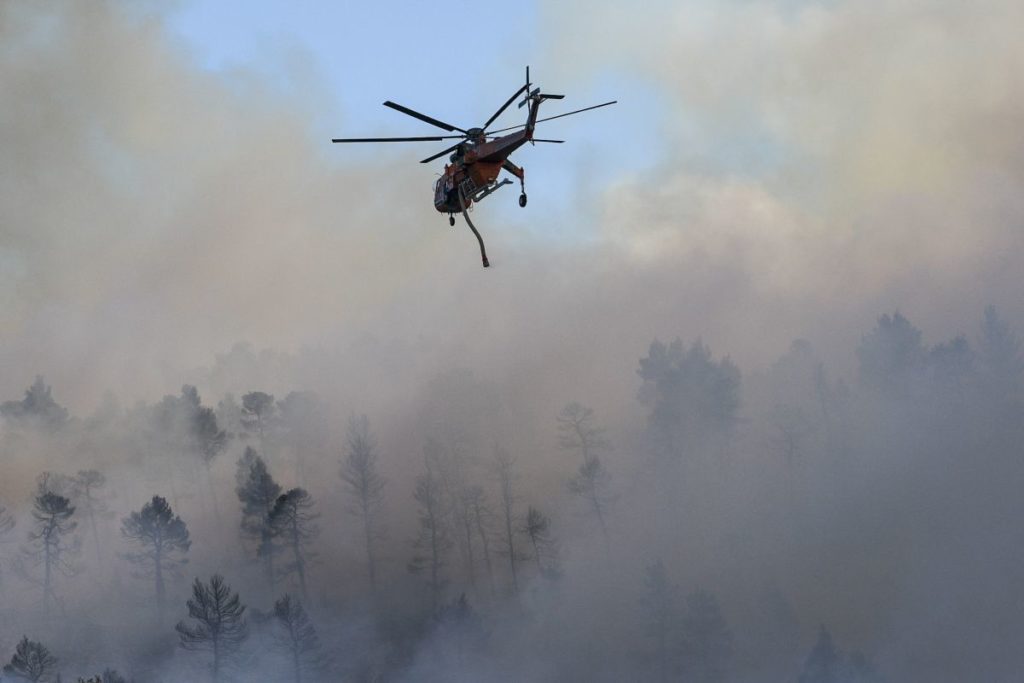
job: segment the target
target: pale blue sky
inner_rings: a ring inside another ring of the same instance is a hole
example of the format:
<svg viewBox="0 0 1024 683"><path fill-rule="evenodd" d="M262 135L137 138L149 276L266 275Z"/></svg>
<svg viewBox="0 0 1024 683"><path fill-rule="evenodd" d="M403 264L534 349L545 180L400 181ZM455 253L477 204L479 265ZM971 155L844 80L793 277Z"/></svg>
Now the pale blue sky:
<svg viewBox="0 0 1024 683"><path fill-rule="evenodd" d="M387 98L463 128L480 124L522 83L524 66L530 63L533 79L547 90L567 94L565 101L546 103L543 115L551 115L616 98L620 105L545 124L542 136L568 140L564 146L542 145L518 151L513 160L527 169L527 188L531 201L527 213L518 210L515 188L507 188L486 203L486 211L549 234L579 234L572 227L581 206L621 174L648 169L661 158L657 120L662 113L657 94L622 73L612 73L588 83L552 83L543 61L545 51L538 41L538 10L532 1L503 6L458 0L433 3L396 0L344 3L260 0L241 2L186 0L170 16L170 28L187 42L197 63L208 69L228 73L235 68L253 69L272 80L290 79L289 61L300 60L329 91L323 99L338 108L312 123L318 135L329 136L428 135L437 131L433 127L380 106ZM404 145L335 146L326 152L337 159L357 159L366 154L388 154L412 164L444 147L433 142ZM511 107L500 120L505 126L520 123L523 111ZM441 163L422 166L424 185L430 185ZM540 215L551 215L549 222L538 221ZM293 86L279 82L284 93ZM432 211L429 201L424 201L424 211Z"/></svg>

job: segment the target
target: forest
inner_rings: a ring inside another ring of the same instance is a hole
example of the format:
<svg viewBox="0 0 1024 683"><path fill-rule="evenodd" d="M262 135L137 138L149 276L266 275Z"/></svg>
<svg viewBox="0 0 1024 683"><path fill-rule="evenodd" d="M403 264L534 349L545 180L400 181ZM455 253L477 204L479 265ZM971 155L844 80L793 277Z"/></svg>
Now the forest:
<svg viewBox="0 0 1024 683"><path fill-rule="evenodd" d="M179 682L190 681L633 681L849 683L908 681L1012 680L1024 667L1021 628L1024 454L1024 356L1016 329L990 306L965 334L929 343L905 314L886 313L848 347L849 371L834 371L808 340L796 340L769 367L748 372L699 339L655 340L623 363L636 374L631 396L563 395L551 411L524 383L506 387L481 368L454 367L394 386L383 401L356 380L328 399L302 383L331 357L290 355L238 345L165 395L127 405L110 392L96 397L93 411L74 416L44 376L27 376L25 393L2 402L0 506L0 652L3 681Z"/></svg>

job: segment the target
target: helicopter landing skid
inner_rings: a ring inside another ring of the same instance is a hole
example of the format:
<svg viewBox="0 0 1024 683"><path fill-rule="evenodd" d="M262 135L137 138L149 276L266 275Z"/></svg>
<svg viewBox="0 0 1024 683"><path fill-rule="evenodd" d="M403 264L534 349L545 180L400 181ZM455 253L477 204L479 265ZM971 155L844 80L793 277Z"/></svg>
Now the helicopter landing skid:
<svg viewBox="0 0 1024 683"><path fill-rule="evenodd" d="M460 205L462 210L462 214L470 228L476 237L479 243L483 267L489 267L489 262L486 253L484 243L481 236L473 224L468 214L466 202L461 188L460 187L458 194Z"/></svg>

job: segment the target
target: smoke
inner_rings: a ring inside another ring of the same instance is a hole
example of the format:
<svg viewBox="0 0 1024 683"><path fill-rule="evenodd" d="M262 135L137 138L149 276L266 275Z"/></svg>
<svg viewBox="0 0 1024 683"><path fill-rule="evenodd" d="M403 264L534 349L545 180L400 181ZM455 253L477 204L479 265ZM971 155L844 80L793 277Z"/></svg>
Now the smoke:
<svg viewBox="0 0 1024 683"><path fill-rule="evenodd" d="M618 176L570 216L578 243L542 239L544 214L529 231L478 211L495 267L481 271L470 234L431 211L425 172L391 156L355 165L342 161L313 127L331 105L314 73L295 73L309 91L280 92L254 72L203 72L166 26L162 8L54 1L0 3L0 366L0 397L17 399L39 371L74 415L90 416L110 389L123 407L154 402L191 382L212 407L227 393L313 391L325 401L326 434L302 445L319 455L302 474L283 451L276 474L288 487L310 481L327 520L345 517L334 482L348 416L371 414L396 504L388 513L392 623L375 626L395 644L409 681L453 670L464 679L568 679L584 672L629 679L637 649L618 632L634 615L642 568L661 556L681 584L716 589L732 620L753 625L742 636L744 654L775 649L775 671L799 666L792 642L807 644L819 618L908 678L917 670L897 649L921 652L959 637L956 629L937 628L943 607L960 616L975 590L922 607L961 580L1005 580L1006 556L991 569L957 565L936 573L942 538L975 555L992 553L1006 538L971 525L1000 518L967 492L960 524L934 511L935 496L955 490L962 470L950 464L910 493L898 490L937 444L905 406L891 409L911 437L858 403L849 422L874 431L849 443L868 460L811 467L792 481L763 456L779 451L777 405L798 402L775 362L797 337L811 340L817 362L855 386L855 347L881 311L904 310L931 344L961 332L973 336L981 310L992 303L1011 321L1024 320L1021 279L1024 160L1024 51L1017 36L1024 9L1015 2L805 2L651 3L641 11L614 3L557 3L539 12L546 71L555 82L586 82L609 70L658 92L663 109L636 123L657 128L661 148L649 167ZM473 638L447 623L418 642L408 631L429 630L402 600L417 595L403 567L416 522L409 498L428 434L461 444L481 458L469 467L474 479L494 485L487 461L496 441L519 455L521 503L546 505L563 539L561 570L575 580L560 592L539 581L523 592L521 608L493 607L488 656L464 655ZM742 423L725 465L703 450L678 490L689 495L680 509L647 492L669 484L647 471L646 407L637 402L636 364L653 338L704 339L717 357L730 356L744 372ZM0 495L20 511L34 476L44 468L73 472L66 453L84 454L107 466L121 494L118 513L138 508L158 483L137 443L98 431L82 444L10 434ZM554 414L576 398L595 409L615 445L606 458L620 488L617 550L604 558L592 525L564 493L577 464L555 449ZM197 491L189 504L199 572L221 571L255 595L260 584L242 555L221 557L238 443L211 470L219 500ZM358 538L340 533L326 545L317 575L334 643L353 644L370 617L350 606L367 600L359 586L332 584L332 575L359 576ZM978 637L956 652L975 663L999 649ZM124 652L178 669L182 655ZM811 492L794 510L779 502L792 485ZM807 434L808 453L840 437ZM111 606L102 616L114 634L119 611ZM108 589L78 579L83 594ZM125 432L141 439L129 409Z"/></svg>

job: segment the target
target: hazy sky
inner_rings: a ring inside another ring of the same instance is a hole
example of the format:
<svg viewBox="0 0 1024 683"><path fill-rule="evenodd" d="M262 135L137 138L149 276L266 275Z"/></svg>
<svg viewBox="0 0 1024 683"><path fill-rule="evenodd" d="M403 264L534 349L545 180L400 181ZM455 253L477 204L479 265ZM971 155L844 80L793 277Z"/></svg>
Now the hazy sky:
<svg viewBox="0 0 1024 683"><path fill-rule="evenodd" d="M1024 53L1016 34L1024 9L1016 2L655 2L640 11L617 2L526 4L508 8L380 2L350 8L314 3L78 3L54 1L0 5L0 179L0 326L3 396L16 396L38 371L57 385L75 383L66 400L87 406L106 387L141 397L175 389L182 375L238 341L288 350L343 345L362 334L430 341L440 356L498 373L544 372L543 359L573 355L580 369L615 364L618 384L633 383L631 362L653 337L699 336L753 368L768 363L800 335L827 349L840 368L852 359L850 344L881 312L901 308L935 342L952 331L971 332L985 303L997 303L1011 321L1024 318L1018 263L1022 254ZM379 148L329 145L330 135L426 134L430 127L379 106L389 98L461 125L483 120L515 89L528 62L537 81L570 97L549 105L551 113L618 97L618 106L552 123L544 134L570 139L566 145L523 148L514 159L526 167L530 206L520 211L512 188L482 204L475 215L488 240L494 268L481 270L470 233L432 210L430 189L438 167L417 164L434 146Z"/></svg>

